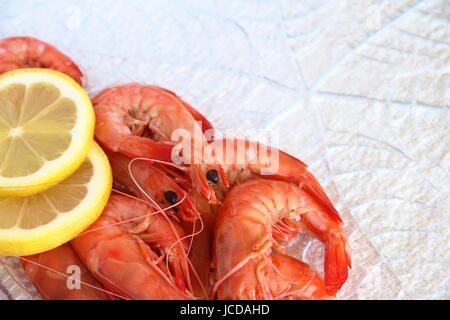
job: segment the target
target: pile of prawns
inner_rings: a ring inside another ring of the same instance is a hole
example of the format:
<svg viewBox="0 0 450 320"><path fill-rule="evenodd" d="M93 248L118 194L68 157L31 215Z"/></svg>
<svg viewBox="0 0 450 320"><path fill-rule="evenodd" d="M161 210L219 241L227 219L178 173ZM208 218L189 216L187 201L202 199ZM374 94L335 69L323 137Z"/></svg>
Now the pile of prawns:
<svg viewBox="0 0 450 320"><path fill-rule="evenodd" d="M215 139L205 134L214 128L205 117L174 93L157 86L132 83L105 89L92 99L96 117L95 138L108 156L113 171L114 187L108 203L98 220L69 243L43 253L20 258L26 274L44 299L332 299L347 279L351 263L346 236L341 218L319 183L302 161L279 150L259 143L232 139ZM52 46L37 39L26 37L0 39L0 74L14 69L31 67L50 68L66 74L83 86L83 74L72 60ZM286 254L286 244L305 229L323 243L325 251L324 278L306 263ZM192 142L200 151L221 149L234 152L232 157L212 151L207 163L192 152L191 160L181 164L172 163L175 143L170 138L179 127L191 133L194 138L200 129L200 142ZM79 266L81 286L73 290L67 284L68 266ZM259 153L263 149L278 155L278 171L261 174L268 166L267 159Z"/></svg>

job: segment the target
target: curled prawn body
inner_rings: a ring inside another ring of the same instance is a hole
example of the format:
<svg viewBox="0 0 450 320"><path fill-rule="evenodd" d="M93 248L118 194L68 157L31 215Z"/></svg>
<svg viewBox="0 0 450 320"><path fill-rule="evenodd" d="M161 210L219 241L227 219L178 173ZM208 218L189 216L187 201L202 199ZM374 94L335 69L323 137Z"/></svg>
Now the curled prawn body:
<svg viewBox="0 0 450 320"><path fill-rule="evenodd" d="M345 257L333 255L334 259L349 259L344 233L339 224L329 219L322 221L317 217L323 217L324 208L309 194L294 184L282 181L256 179L236 186L230 191L218 213L216 227L214 247L216 282L213 292L220 299L264 299L293 298L317 299L321 297L332 297L342 283L338 279L325 289L325 285L317 279L321 277L310 269L307 273L300 272L305 266L293 258L280 257L285 251L278 241L286 242L290 240L305 226L309 231L312 226L320 227L311 231L326 242L328 248L342 247ZM274 279L284 279L284 285L278 286ZM271 252L274 249L279 252L276 256ZM325 261L331 264L337 261ZM282 263L283 267L276 267ZM328 250L327 255L332 254Z"/></svg>
<svg viewBox="0 0 450 320"><path fill-rule="evenodd" d="M138 84L134 83L106 89L101 92L92 100L96 116L95 137L104 148L114 152L118 152L133 158L144 158L169 162L175 162L183 165L196 190L213 202L217 202L214 194L206 181L205 177L201 176L199 167L203 162L203 154L208 145L208 140L203 130L212 130L211 124L197 111L171 92L156 86ZM220 167L217 163L213 167Z"/></svg>
<svg viewBox="0 0 450 320"><path fill-rule="evenodd" d="M177 241L183 237L183 230L174 223L170 223L160 214L153 214L148 205L143 202L122 195L112 195L100 218L86 231L73 240L73 247L81 260L91 272L106 288L119 295L132 299L150 299L154 300L165 299L191 299L192 297L186 289L190 288L189 271L186 263L180 259L187 248L186 240ZM142 228L140 224L149 216L151 221ZM179 234L178 238L173 234Z"/></svg>
<svg viewBox="0 0 450 320"><path fill-rule="evenodd" d="M121 153L131 157L142 157L171 162L172 150L175 143L172 139L173 132L178 129L182 129L191 134L191 138L194 139L194 135L200 133L201 145L206 145L206 141L203 136L202 130L196 120L186 108L184 104L172 93L156 86L136 84L129 84L106 89L100 93L92 100L97 120L95 131L96 138L108 150Z"/></svg>
<svg viewBox="0 0 450 320"><path fill-rule="evenodd" d="M62 53L51 45L43 41L29 37L12 37L8 38L0 39L0 74L20 68L31 68L35 67L40 68L49 68L63 73L69 76L76 81L79 85L83 85L83 74L74 62L67 56Z"/></svg>
<svg viewBox="0 0 450 320"><path fill-rule="evenodd" d="M196 297L208 297L208 293L210 274L210 264L212 256L212 242L214 234L215 216L212 212L210 204L202 197L198 197L192 188L188 192L183 189L169 176L147 161L137 159L133 161L129 158L118 153L106 152L111 163L114 179L127 189L132 194L144 200L154 201L158 207L163 208L167 214L178 220L188 238L189 246L187 257L191 263L191 276L193 292Z"/></svg>
<svg viewBox="0 0 450 320"><path fill-rule="evenodd" d="M49 300L105 300L109 298L102 286L89 272L77 256L69 243L66 243L52 250L30 256L20 258L22 265L28 277L43 298ZM79 272L80 284L74 283L74 288L69 288L68 283L68 271L74 272Z"/></svg>
<svg viewBox="0 0 450 320"><path fill-rule="evenodd" d="M304 195L314 200L318 210L302 215L302 221L315 236L325 244L325 282L330 293L335 294L346 280L348 276L348 269L352 267L350 257L347 247L347 240L343 227L342 219L318 181L307 169L306 164L292 156L275 148L247 140L229 139L217 139L208 146L208 155L213 162L220 163L226 177L211 185L218 200L226 199L228 193L239 185L248 181L264 178L292 183L301 189ZM201 166L203 176L207 175L207 166ZM339 233L327 233L331 230L340 230Z"/></svg>

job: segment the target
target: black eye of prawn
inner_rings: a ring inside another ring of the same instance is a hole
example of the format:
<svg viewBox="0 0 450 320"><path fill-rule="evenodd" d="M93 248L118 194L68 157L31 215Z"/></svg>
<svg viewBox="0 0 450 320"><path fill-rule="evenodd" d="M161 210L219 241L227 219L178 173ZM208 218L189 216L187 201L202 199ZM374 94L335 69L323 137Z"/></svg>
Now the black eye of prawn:
<svg viewBox="0 0 450 320"><path fill-rule="evenodd" d="M164 194L165 199L171 204L173 204L177 203L178 199L178 195L173 191L169 190L170 191L166 191Z"/></svg>
<svg viewBox="0 0 450 320"><path fill-rule="evenodd" d="M207 171L207 173L206 178L210 181L215 184L219 182L219 174L217 170L215 169L211 169Z"/></svg>

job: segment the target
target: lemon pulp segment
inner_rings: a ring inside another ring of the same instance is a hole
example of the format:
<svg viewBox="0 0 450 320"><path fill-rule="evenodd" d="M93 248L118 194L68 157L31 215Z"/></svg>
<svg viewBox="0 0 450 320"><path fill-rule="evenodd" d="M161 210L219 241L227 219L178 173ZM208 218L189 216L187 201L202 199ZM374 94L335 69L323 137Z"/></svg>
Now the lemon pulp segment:
<svg viewBox="0 0 450 320"><path fill-rule="evenodd" d="M20 69L0 75L0 196L26 196L40 192L63 180L77 169L85 158L92 144L95 120L92 105L88 96L81 87L68 77L58 72L47 69Z"/></svg>
<svg viewBox="0 0 450 320"><path fill-rule="evenodd" d="M25 197L0 197L0 254L7 255L29 255L52 249L70 240L96 220L101 213L106 203L112 188L112 175L108 160L106 156L98 145L94 143L87 157L79 168L71 175L60 183L40 193Z"/></svg>

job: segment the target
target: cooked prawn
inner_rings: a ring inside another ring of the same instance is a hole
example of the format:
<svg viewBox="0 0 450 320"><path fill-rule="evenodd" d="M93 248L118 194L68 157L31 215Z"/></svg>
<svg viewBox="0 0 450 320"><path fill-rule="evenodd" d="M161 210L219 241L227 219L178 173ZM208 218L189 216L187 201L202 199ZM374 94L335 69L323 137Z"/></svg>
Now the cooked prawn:
<svg viewBox="0 0 450 320"><path fill-rule="evenodd" d="M106 89L101 92L92 100L97 119L95 131L95 135L102 145L110 151L119 152L131 157L144 157L171 162L172 149L175 143L171 139L172 133L178 129L184 129L191 133L193 140L195 131L200 129L199 125L176 96L165 90L155 86L135 84L129 84Z"/></svg>
<svg viewBox="0 0 450 320"><path fill-rule="evenodd" d="M113 292L131 299L191 299L193 295L186 290L191 288L187 263L184 259L188 244L184 238L183 229L174 222L170 223L159 213L153 213L149 206L145 203L126 196L118 195L112 195L100 218L88 229L73 240L73 246L80 259L96 278L107 288ZM142 229L139 225L150 216L150 222ZM166 257L169 263L165 265Z"/></svg>
<svg viewBox="0 0 450 320"><path fill-rule="evenodd" d="M243 183L232 188L219 210L217 219L214 246L216 282L212 295L217 293L218 299L270 299L281 295L273 289L278 287L270 281L275 278L274 273L283 274L286 279L285 287L295 288L295 282L304 283L304 279L297 279L301 274L295 266L288 266L291 260L281 258L285 266L282 272L273 261L272 248L284 254L285 250L277 241L285 242L291 240L303 226L311 232L325 244L326 257L325 262L325 282L328 293L333 296L347 278L347 266L350 262L345 233L340 224L329 218L324 207L312 196L306 191L292 183L281 181L258 179ZM286 298L293 298L288 291L282 294ZM291 264L298 265L297 261Z"/></svg>
<svg viewBox="0 0 450 320"><path fill-rule="evenodd" d="M83 74L74 62L68 57L51 45L43 41L29 37L12 37L8 38L0 39L0 74L20 68L31 68L35 67L40 68L49 68L63 73L69 76L76 81L79 85L83 85Z"/></svg>
<svg viewBox="0 0 450 320"><path fill-rule="evenodd" d="M192 114L186 109L186 105L170 91L152 85L129 84L106 89L100 93L92 100L96 116L95 137L104 148L114 152L118 152L133 158L139 157L170 162L180 162L186 165L186 171L190 171L190 175L195 188L213 202L217 202L207 183L205 178L199 175L199 164L203 163L203 153L208 144L207 140L198 122ZM217 163L214 167L220 167ZM181 139L176 141L171 140Z"/></svg>
<svg viewBox="0 0 450 320"><path fill-rule="evenodd" d="M107 300L109 297L101 284L93 277L82 263L73 250L68 242L52 250L31 256L21 257L20 260L25 271L30 280L44 299L51 300ZM68 271L70 267L74 267L78 268L80 277L80 284L71 288L67 285Z"/></svg>
<svg viewBox="0 0 450 320"><path fill-rule="evenodd" d="M164 209L167 214L173 217L178 217L186 235L189 243L188 258L191 264L191 276L193 292L196 297L208 297L210 274L211 270L210 266L212 255L212 242L214 234L215 218L210 205L203 197L198 197L192 188L188 191L184 190L170 177L144 159L131 159L118 153L107 152L107 155L110 161L115 181L128 190L131 194L136 195L145 200L149 199L156 202L159 207Z"/></svg>

